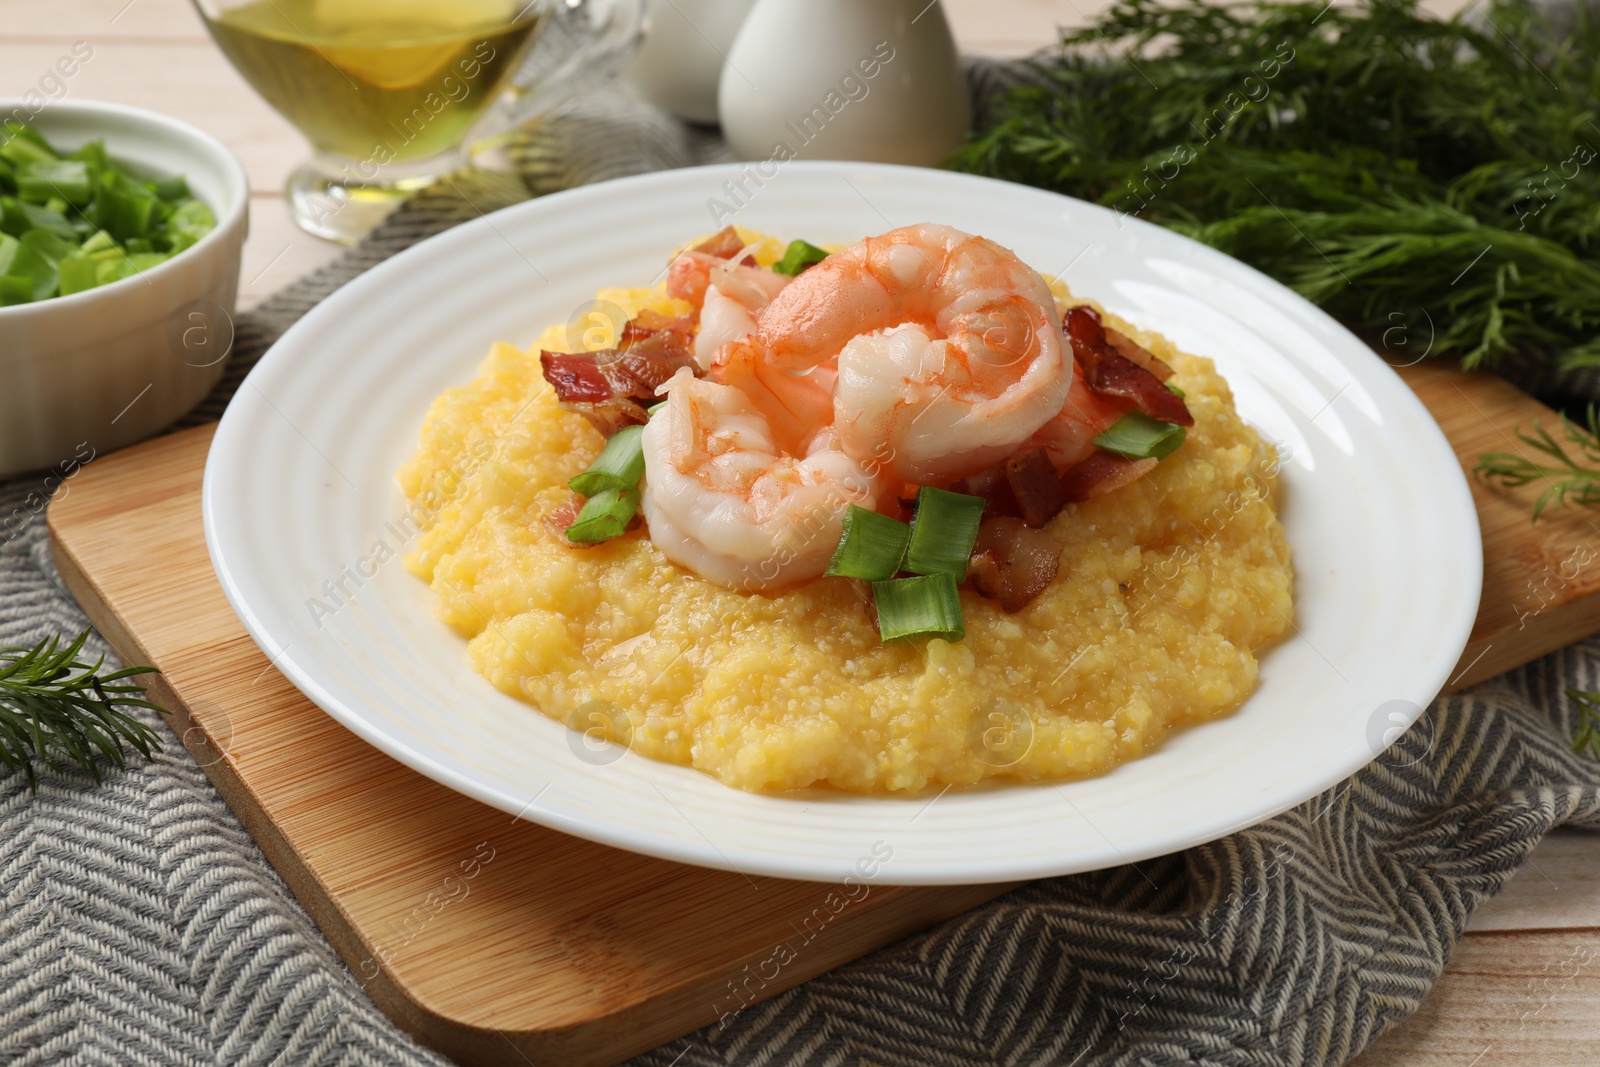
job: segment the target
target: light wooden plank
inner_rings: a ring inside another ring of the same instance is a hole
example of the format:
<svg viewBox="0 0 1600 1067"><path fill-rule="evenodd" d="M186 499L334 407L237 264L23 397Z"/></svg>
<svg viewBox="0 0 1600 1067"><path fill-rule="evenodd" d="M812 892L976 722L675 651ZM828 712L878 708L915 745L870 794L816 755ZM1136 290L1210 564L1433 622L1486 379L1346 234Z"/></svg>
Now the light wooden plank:
<svg viewBox="0 0 1600 1067"><path fill-rule="evenodd" d="M23 38L50 38L83 39L94 43L122 39L205 39L207 35L201 20L189 0L71 0L65 3L34 0L0 0L0 26L4 26L6 39L12 41Z"/></svg>
<svg viewBox="0 0 1600 1067"><path fill-rule="evenodd" d="M244 247L238 304L241 311L253 307L280 289L333 259L345 250L342 246L308 234L294 223L281 196L257 195L252 197L250 213L250 233Z"/></svg>
<svg viewBox="0 0 1600 1067"><path fill-rule="evenodd" d="M1544 839L1498 895L1485 902L1474 915L1468 927L1469 933L1506 932L1522 930L1547 930L1557 928L1600 928L1600 835L1576 830L1557 830Z"/></svg>
<svg viewBox="0 0 1600 1067"><path fill-rule="evenodd" d="M1594 1067L1600 1051L1600 931L1587 929L1541 933L1469 935L1458 945L1447 970L1415 1015L1387 1034L1352 1063L1356 1067Z"/></svg>

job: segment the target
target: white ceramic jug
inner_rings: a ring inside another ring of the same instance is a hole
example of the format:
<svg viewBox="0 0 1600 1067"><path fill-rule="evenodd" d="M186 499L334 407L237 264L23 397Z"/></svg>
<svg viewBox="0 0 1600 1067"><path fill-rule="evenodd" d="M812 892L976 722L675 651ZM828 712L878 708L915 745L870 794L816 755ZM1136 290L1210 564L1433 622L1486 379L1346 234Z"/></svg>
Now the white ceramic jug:
<svg viewBox="0 0 1600 1067"><path fill-rule="evenodd" d="M972 119L969 90L941 4L924 0L758 0L736 36L719 78L718 105L723 131L736 156L745 160L802 158L862 160L924 165L936 163L958 146Z"/></svg>
<svg viewBox="0 0 1600 1067"><path fill-rule="evenodd" d="M717 88L721 66L739 28L756 0L647 0L647 29L642 46L621 76L647 99L679 117L701 123L717 122Z"/></svg>

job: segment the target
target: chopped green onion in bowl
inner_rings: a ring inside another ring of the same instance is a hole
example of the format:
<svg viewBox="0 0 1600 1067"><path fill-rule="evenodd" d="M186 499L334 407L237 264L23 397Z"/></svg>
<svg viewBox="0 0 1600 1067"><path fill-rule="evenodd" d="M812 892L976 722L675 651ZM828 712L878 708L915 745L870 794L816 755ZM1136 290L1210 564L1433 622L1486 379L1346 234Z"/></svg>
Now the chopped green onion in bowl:
<svg viewBox="0 0 1600 1067"><path fill-rule="evenodd" d="M0 307L70 295L129 277L161 264L196 243L217 225L210 207L192 196L183 176L156 180L136 178L108 157L101 141L92 142L64 156L31 126L9 121L0 127Z"/></svg>
<svg viewBox="0 0 1600 1067"><path fill-rule="evenodd" d="M1177 449L1186 438L1187 429L1183 426L1154 419L1137 412L1129 412L1095 438L1093 443L1098 448L1135 459L1163 459Z"/></svg>

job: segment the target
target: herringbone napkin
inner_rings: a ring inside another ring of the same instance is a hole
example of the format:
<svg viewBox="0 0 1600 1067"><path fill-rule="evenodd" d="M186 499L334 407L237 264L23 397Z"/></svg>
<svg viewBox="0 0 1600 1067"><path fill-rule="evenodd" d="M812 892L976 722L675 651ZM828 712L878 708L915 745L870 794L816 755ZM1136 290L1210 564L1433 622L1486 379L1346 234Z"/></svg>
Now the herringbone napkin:
<svg viewBox="0 0 1600 1067"><path fill-rule="evenodd" d="M1179 855L1091 874L1040 881L637 1059L645 1067L766 1064L992 1065L1033 1064L1342 1064L1421 1002L1476 905L1500 887L1544 834L1561 823L1600 829L1600 767L1573 754L1564 685L1600 686L1600 641L1588 641L1436 705L1393 750L1335 790L1260 826ZM0 782L0 1059L5 1064L444 1064L443 1058L414 1044L375 1009L180 744L169 739L164 752L95 787L86 776L45 776L35 797L18 774ZM548 124L516 153L534 192L719 157L721 144L621 95L603 93ZM292 321L352 276L423 237L529 195L508 176L479 175L415 199L365 243L239 320L230 374L191 422L216 417L249 366ZM31 478L0 486L0 644L24 644L85 622L55 576ZM979 106L997 68L978 68Z"/></svg>

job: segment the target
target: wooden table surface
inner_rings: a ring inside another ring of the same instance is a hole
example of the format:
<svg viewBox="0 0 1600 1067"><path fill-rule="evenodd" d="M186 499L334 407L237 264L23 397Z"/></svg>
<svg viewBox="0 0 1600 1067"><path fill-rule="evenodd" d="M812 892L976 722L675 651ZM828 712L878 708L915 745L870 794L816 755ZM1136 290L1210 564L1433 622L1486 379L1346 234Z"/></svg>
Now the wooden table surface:
<svg viewBox="0 0 1600 1067"><path fill-rule="evenodd" d="M1389 1034L1355 1062L1361 1067L1457 1065L1461 1067L1588 1067L1600 1058L1600 840L1574 832L1558 832L1543 843L1500 895L1480 908L1437 986L1416 1016ZM241 304L248 307L339 253L339 247L299 232L285 212L280 189L288 172L306 153L305 142L231 71L185 0L0 0L0 97L21 97L77 41L87 42L94 52L67 84L68 98L109 100L157 110L203 128L227 144L243 161L252 185L250 227L241 282ZM1059 25L1080 25L1105 5L1104 0L946 0L947 11L963 51L996 55L1021 55L1049 42ZM1428 0L1427 8L1445 14L1465 5L1461 0Z"/></svg>

